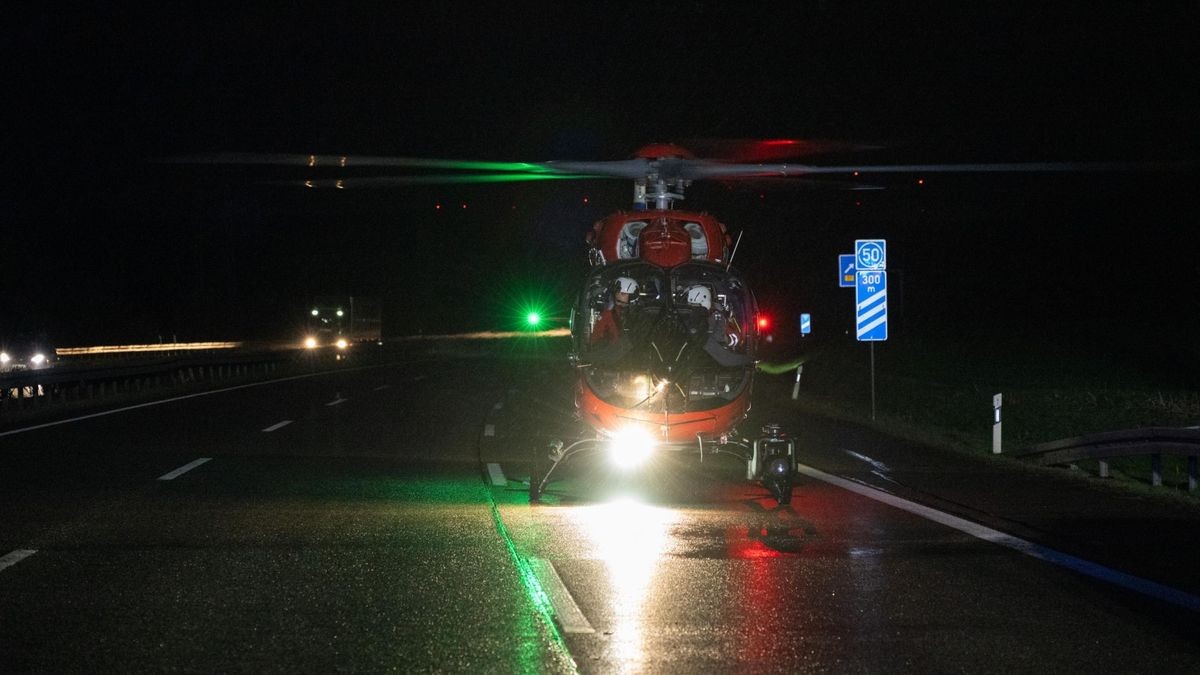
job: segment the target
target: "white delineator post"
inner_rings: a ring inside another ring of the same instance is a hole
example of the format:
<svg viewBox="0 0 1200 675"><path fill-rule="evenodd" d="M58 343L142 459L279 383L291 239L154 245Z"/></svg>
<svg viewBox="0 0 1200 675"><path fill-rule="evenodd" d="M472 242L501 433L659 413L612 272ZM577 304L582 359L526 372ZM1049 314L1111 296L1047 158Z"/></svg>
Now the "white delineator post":
<svg viewBox="0 0 1200 675"><path fill-rule="evenodd" d="M997 393L993 397L993 410L992 449L993 453L997 454L1001 453L1002 444L1001 443L1001 418L1002 394Z"/></svg>

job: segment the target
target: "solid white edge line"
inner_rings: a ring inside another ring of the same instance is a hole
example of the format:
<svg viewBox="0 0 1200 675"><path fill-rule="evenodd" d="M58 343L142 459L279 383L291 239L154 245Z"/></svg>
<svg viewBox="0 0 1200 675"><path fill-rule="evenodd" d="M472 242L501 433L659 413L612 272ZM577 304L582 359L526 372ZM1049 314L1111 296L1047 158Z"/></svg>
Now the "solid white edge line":
<svg viewBox="0 0 1200 675"><path fill-rule="evenodd" d="M294 420L284 420L266 428L262 429L262 432L267 433L275 431L279 429L292 423Z"/></svg>
<svg viewBox="0 0 1200 675"><path fill-rule="evenodd" d="M38 550L18 549L0 557L0 571L1 571L35 554Z"/></svg>
<svg viewBox="0 0 1200 675"><path fill-rule="evenodd" d="M385 384L374 388L373 391L379 391L387 389L391 387L391 385L389 384Z"/></svg>
<svg viewBox="0 0 1200 675"><path fill-rule="evenodd" d="M349 399L342 398L338 398L325 404L326 408L327 407L338 405L347 401Z"/></svg>
<svg viewBox="0 0 1200 675"><path fill-rule="evenodd" d="M1200 597L1162 584L1106 567L1102 565L1055 550L893 495L801 464L796 464L797 472L960 531L980 539L1006 547L1031 557L1063 567L1095 579L1117 585L1132 591L1193 610L1200 611Z"/></svg>
<svg viewBox="0 0 1200 675"><path fill-rule="evenodd" d="M581 634L596 633L594 629L575 601L549 560L538 558L530 558L529 560L554 609L554 615L563 632Z"/></svg>
<svg viewBox="0 0 1200 675"><path fill-rule="evenodd" d="M507 479L501 467L498 463L487 463L487 469L489 474L489 478L493 486L507 486Z"/></svg>
<svg viewBox="0 0 1200 675"><path fill-rule="evenodd" d="M173 480L183 474L211 460L213 458L199 458L159 477L158 480L163 481Z"/></svg>
<svg viewBox="0 0 1200 675"><path fill-rule="evenodd" d="M424 363L429 359L409 362L402 362L382 364L305 374L222 388L137 404L46 423L0 432L0 437L18 434L36 430L142 408L231 391L327 375L416 363Z"/></svg>

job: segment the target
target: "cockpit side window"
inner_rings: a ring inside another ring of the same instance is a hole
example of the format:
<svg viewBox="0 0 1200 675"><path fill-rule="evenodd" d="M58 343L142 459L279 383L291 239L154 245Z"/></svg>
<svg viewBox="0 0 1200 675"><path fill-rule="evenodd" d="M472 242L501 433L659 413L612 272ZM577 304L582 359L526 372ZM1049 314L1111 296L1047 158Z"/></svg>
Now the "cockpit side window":
<svg viewBox="0 0 1200 675"><path fill-rule="evenodd" d="M662 272L653 266L642 263L631 263L620 265L611 265L599 269L590 276L580 299L574 331L579 349L585 352L596 348L621 342L631 330L649 321L660 314L666 302L666 281Z"/></svg>
<svg viewBox="0 0 1200 675"><path fill-rule="evenodd" d="M677 310L689 315L718 316L727 327L728 334L724 340L726 346L732 351L744 352L753 336L754 328L752 324L753 301L746 287L739 277L718 266L697 263L678 266L671 272L671 294L672 304Z"/></svg>

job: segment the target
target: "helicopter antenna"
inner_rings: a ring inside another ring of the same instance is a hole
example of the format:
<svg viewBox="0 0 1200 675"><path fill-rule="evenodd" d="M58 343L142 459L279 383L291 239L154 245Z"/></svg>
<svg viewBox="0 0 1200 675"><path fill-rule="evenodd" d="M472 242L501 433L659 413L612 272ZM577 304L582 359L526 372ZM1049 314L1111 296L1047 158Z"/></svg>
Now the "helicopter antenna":
<svg viewBox="0 0 1200 675"><path fill-rule="evenodd" d="M740 230L739 233L729 260L726 267L727 271L730 269L739 244L743 234L744 234L744 230Z"/></svg>

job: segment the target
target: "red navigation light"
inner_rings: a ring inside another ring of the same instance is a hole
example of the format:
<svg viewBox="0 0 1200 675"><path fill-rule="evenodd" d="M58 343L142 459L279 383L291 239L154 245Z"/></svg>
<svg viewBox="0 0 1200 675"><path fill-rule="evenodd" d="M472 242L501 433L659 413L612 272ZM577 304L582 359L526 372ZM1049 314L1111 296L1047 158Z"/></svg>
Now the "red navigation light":
<svg viewBox="0 0 1200 675"><path fill-rule="evenodd" d="M438 202L435 206L436 211L437 210L441 210L442 209L442 205L439 203Z"/></svg>
<svg viewBox="0 0 1200 675"><path fill-rule="evenodd" d="M920 185L924 185L924 181L925 182L923 178L920 178L917 180L917 184Z"/></svg>
<svg viewBox="0 0 1200 675"><path fill-rule="evenodd" d="M770 328L771 322L770 318L765 315L759 315L757 319L757 325L760 331L764 331Z"/></svg>

